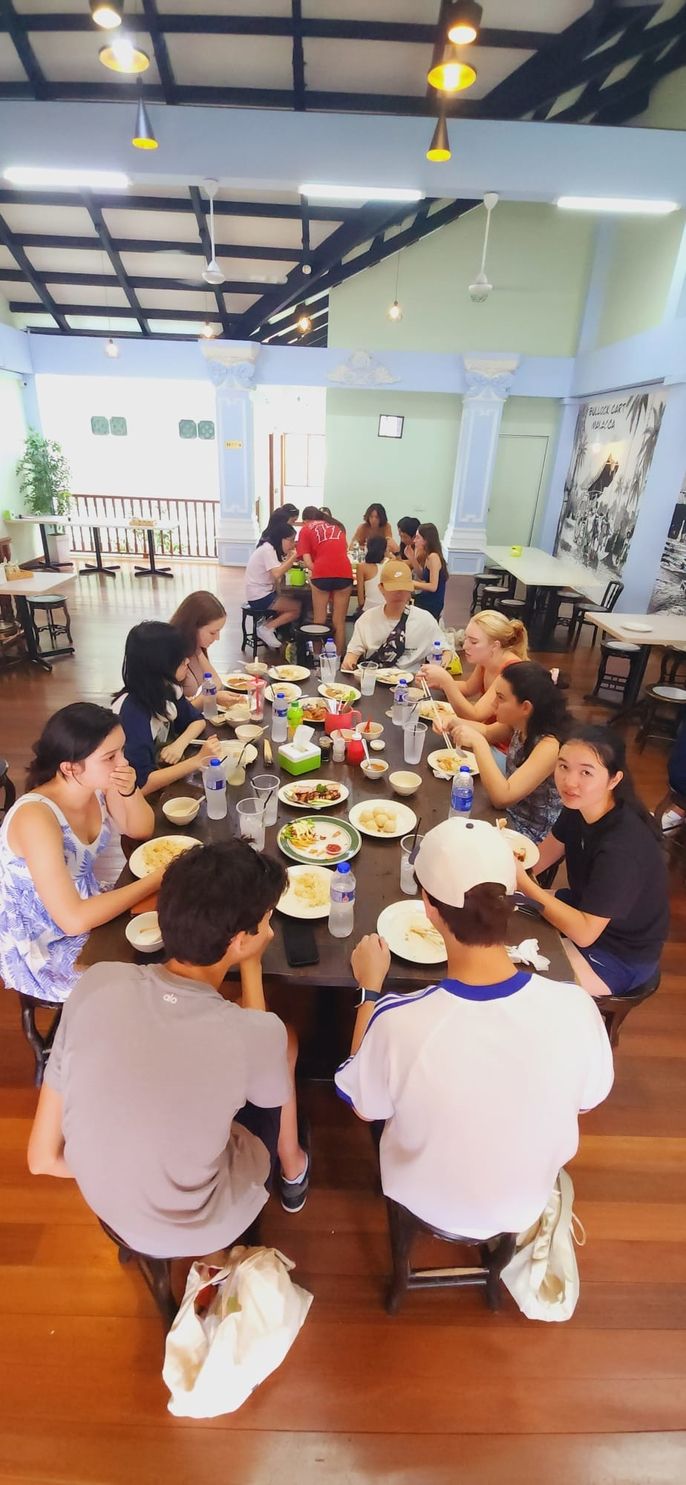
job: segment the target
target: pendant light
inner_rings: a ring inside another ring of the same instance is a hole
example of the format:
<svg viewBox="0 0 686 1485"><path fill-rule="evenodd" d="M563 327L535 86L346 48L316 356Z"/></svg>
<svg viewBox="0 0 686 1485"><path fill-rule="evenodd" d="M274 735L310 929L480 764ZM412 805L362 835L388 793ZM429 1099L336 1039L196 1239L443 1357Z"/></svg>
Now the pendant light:
<svg viewBox="0 0 686 1485"><path fill-rule="evenodd" d="M461 60L456 46L450 42L445 45L441 59L432 66L427 75L427 82L438 91L452 94L469 88L476 80L477 74L475 68Z"/></svg>
<svg viewBox="0 0 686 1485"><path fill-rule="evenodd" d="M93 21L102 29L111 30L120 26L122 22L123 0L90 0L90 10Z"/></svg>
<svg viewBox="0 0 686 1485"><path fill-rule="evenodd" d="M447 20L446 34L448 40L456 45L467 45L476 41L482 17L482 6L474 0L460 0L451 7Z"/></svg>
<svg viewBox="0 0 686 1485"><path fill-rule="evenodd" d="M128 35L120 34L109 44L101 48L99 52L99 61L108 69L120 74L131 75L141 74L150 67L150 57L143 49L136 47Z"/></svg>
<svg viewBox="0 0 686 1485"><path fill-rule="evenodd" d="M307 334L312 330L313 324L312 319L304 303L296 306L296 318L295 322L296 328L301 336Z"/></svg>
<svg viewBox="0 0 686 1485"><path fill-rule="evenodd" d="M441 111L435 127L431 142L426 152L426 159L433 163L441 163L450 160L451 154L445 114Z"/></svg>
<svg viewBox="0 0 686 1485"><path fill-rule="evenodd" d="M133 147L144 150L154 150L158 148L158 144L150 118L141 95L138 102L134 132L131 141Z"/></svg>
<svg viewBox="0 0 686 1485"><path fill-rule="evenodd" d="M387 317L393 322L399 322L403 317L403 311L398 299L399 266L400 264L400 252L398 252L396 258L396 267L395 282L394 299L387 312Z"/></svg>

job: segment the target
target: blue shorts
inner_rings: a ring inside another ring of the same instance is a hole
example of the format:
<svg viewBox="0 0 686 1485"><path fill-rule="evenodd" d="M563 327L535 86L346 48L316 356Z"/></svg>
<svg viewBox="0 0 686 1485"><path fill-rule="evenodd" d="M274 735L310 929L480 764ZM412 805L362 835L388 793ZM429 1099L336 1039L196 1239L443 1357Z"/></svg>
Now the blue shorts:
<svg viewBox="0 0 686 1485"><path fill-rule="evenodd" d="M657 972L659 961L648 963L627 963L597 942L586 947L576 945L578 951L608 988L609 993L619 996L632 994L647 982ZM571 891L566 887L557 891L555 895L560 900L574 907Z"/></svg>
<svg viewBox="0 0 686 1485"><path fill-rule="evenodd" d="M267 613L275 605L277 594L272 590L269 594L264 595L260 598L248 601L251 611L255 614Z"/></svg>
<svg viewBox="0 0 686 1485"><path fill-rule="evenodd" d="M266 1147L270 1160L270 1171L265 1184L267 1190L271 1192L277 1157L277 1149L280 1130L281 1108L261 1108L248 1101L234 1116L234 1122L240 1124L259 1139Z"/></svg>

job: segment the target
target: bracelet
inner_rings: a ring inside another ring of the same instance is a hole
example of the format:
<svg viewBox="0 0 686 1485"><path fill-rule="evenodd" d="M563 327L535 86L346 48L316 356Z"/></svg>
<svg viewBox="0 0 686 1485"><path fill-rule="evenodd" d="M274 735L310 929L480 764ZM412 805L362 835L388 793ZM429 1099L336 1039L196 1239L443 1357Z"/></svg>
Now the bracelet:
<svg viewBox="0 0 686 1485"><path fill-rule="evenodd" d="M120 792L120 797L124 798L124 799L132 797L135 793L139 787L137 783L135 783L133 789L126 794L121 794Z"/></svg>

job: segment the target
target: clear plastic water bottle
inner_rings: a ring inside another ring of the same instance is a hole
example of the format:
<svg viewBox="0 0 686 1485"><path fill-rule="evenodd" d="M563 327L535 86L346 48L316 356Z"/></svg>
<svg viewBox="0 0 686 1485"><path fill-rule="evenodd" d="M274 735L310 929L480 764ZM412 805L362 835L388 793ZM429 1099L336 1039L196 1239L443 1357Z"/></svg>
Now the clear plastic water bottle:
<svg viewBox="0 0 686 1485"><path fill-rule="evenodd" d="M473 781L469 767L462 764L458 773L454 775L451 790L449 818L457 816L463 818L469 817L472 807L474 790Z"/></svg>
<svg viewBox="0 0 686 1485"><path fill-rule="evenodd" d="M202 685L202 708L204 717L207 722L215 721L217 716L217 689L212 674L208 672L204 673Z"/></svg>
<svg viewBox="0 0 686 1485"><path fill-rule="evenodd" d="M440 639L434 639L432 646L431 651L427 656L427 664L442 666L443 644Z"/></svg>
<svg viewBox="0 0 686 1485"><path fill-rule="evenodd" d="M338 668L338 656L334 639L330 637L326 640L321 656L320 663L320 668L323 681L330 683L334 682Z"/></svg>
<svg viewBox="0 0 686 1485"><path fill-rule="evenodd" d="M225 818L227 814L226 780L222 763L218 758L212 758L203 771L203 779L206 797L208 818L216 820Z"/></svg>
<svg viewBox="0 0 686 1485"><path fill-rule="evenodd" d="M274 696L271 735L274 743L282 743L287 740L288 724L287 720L288 706L286 695L283 691L277 691Z"/></svg>
<svg viewBox="0 0 686 1485"><path fill-rule="evenodd" d="M330 894L329 931L333 937L344 938L352 935L354 924L354 913L356 882L349 863L345 862L338 866L332 877Z"/></svg>
<svg viewBox="0 0 686 1485"><path fill-rule="evenodd" d="M409 708L408 683L406 680L400 680L395 688L392 712L392 721L394 725L403 727L406 721Z"/></svg>

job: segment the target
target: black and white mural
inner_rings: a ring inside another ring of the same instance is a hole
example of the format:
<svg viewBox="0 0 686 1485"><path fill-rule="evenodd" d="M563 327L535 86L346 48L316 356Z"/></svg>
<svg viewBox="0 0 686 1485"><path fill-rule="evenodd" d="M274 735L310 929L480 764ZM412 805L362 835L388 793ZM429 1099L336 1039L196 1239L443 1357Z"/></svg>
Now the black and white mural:
<svg viewBox="0 0 686 1485"><path fill-rule="evenodd" d="M680 615L686 615L686 476L685 476L680 496L675 506L673 516L649 606L649 612L667 610Z"/></svg>

